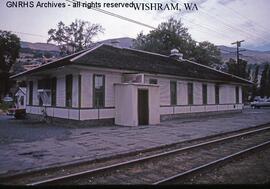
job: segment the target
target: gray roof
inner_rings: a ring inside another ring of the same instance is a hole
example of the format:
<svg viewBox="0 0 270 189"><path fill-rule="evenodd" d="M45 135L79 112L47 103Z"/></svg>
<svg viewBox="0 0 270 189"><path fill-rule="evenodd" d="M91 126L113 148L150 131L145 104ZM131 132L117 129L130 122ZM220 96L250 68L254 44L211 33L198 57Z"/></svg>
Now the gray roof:
<svg viewBox="0 0 270 189"><path fill-rule="evenodd" d="M121 48L110 46L112 45L101 44L101 45L94 47L90 49L79 52L69 56L33 69L11 77L14 78L32 73L65 65L80 65L104 68L118 69L123 70L130 70L139 72L143 72L157 74L161 74L177 76L189 78L194 79L213 80L219 82L228 82L239 83L243 84L248 85L252 84L252 82L230 74L225 73L203 65L187 60L178 60L171 58L167 56L149 52L126 48Z"/></svg>

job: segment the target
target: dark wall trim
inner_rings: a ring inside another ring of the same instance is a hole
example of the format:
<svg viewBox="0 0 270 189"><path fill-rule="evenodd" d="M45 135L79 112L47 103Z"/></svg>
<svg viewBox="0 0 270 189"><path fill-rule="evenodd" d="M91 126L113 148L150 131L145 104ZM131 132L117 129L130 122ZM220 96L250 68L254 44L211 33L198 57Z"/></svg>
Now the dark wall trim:
<svg viewBox="0 0 270 189"><path fill-rule="evenodd" d="M179 107L190 106L188 107L193 106L209 106L224 105L241 105L244 103L237 103L239 104L233 103L228 103L226 104L199 104L187 105L189 104L185 105L172 105L174 106L170 105L162 105L159 107Z"/></svg>
<svg viewBox="0 0 270 189"><path fill-rule="evenodd" d="M27 107L42 107L46 108L44 107L48 108L52 108L67 109L75 109L79 110L90 109L115 109L115 107L104 107L100 108L86 107L81 108L75 107L67 107L53 106L45 106L33 105L29 106L31 105L27 105Z"/></svg>

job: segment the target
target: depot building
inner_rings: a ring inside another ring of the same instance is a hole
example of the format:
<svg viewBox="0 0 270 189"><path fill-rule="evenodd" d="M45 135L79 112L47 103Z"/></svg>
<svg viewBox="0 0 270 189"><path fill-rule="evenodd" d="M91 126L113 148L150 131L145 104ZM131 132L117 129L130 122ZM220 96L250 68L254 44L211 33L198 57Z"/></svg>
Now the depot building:
<svg viewBox="0 0 270 189"><path fill-rule="evenodd" d="M242 96L242 87L253 83L246 80L182 58L181 53L174 49L169 56L149 52L126 48L122 48L111 45L100 44L85 50L81 51L49 63L44 64L31 70L20 73L10 78L20 81L26 81L27 85L26 96L26 111L29 117L39 117L45 114L54 120L63 121L65 122L70 121L87 125L111 124L129 126L148 125L157 124L164 120L203 114L210 114L241 111L243 107Z"/></svg>

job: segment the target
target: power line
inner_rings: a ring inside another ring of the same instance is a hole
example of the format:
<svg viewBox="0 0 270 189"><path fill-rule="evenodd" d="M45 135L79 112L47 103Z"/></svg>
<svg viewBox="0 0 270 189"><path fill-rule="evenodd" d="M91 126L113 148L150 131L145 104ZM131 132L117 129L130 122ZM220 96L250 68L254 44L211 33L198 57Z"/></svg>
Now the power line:
<svg viewBox="0 0 270 189"><path fill-rule="evenodd" d="M111 16L124 20L130 22L146 27L150 28L151 29L157 29L157 28L141 22L137 21L136 20L125 17L111 12L98 8L91 8L91 9L108 15ZM208 30L210 30L218 34L223 37L224 37L224 33L222 33L206 26L192 22L193 25L197 25ZM72 3L78 2L76 3L82 3L81 1L73 0L65 0Z"/></svg>
<svg viewBox="0 0 270 189"><path fill-rule="evenodd" d="M157 29L157 28L147 24L141 23L143 22L136 21L136 20L125 17L111 12L98 8L91 8L91 10L94 10L108 15L119 18L120 19L130 22L147 27L151 29ZM65 0L72 3L77 2L81 4L82 3L81 1L73 0Z"/></svg>
<svg viewBox="0 0 270 189"><path fill-rule="evenodd" d="M240 69L239 56L240 54L239 53L243 51L246 51L244 50L239 50L239 47L241 47L241 43L245 41L243 40L239 41L238 41L231 43L232 45L236 44L237 49L236 47L237 51L236 50L237 59L237 68L238 76L240 73Z"/></svg>
<svg viewBox="0 0 270 189"><path fill-rule="evenodd" d="M7 30L13 33L21 34L24 35L28 35L38 37L47 38L47 37L42 35L30 33L22 32L17 31Z"/></svg>
<svg viewBox="0 0 270 189"><path fill-rule="evenodd" d="M215 19L216 20L221 22L221 23L228 28L235 30L237 30L241 32L247 34L245 35L256 37L254 38L259 38L266 42L267 42L264 38L259 35L260 34L251 33L247 30L243 30L237 27L233 26L232 26L226 22L222 19L217 18L217 17L212 15L208 13L202 9L201 10L202 12L210 17Z"/></svg>
<svg viewBox="0 0 270 189"><path fill-rule="evenodd" d="M268 33L269 29L264 27L265 26L259 25L261 24L256 23L252 20L247 17L242 15L233 9L229 7L227 7L223 5L221 5L225 8L226 8L237 15L249 21L254 23L258 26L263 30L264 30L264 32Z"/></svg>

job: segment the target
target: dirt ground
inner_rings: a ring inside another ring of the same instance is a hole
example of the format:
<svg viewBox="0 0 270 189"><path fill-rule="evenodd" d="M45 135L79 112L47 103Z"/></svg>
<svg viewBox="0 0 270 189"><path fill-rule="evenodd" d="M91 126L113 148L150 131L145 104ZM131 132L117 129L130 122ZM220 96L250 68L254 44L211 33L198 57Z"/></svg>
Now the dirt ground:
<svg viewBox="0 0 270 189"><path fill-rule="evenodd" d="M270 147L261 151L257 152L251 154L246 157L234 161L225 165L203 174L197 175L183 182L185 184L270 184Z"/></svg>

